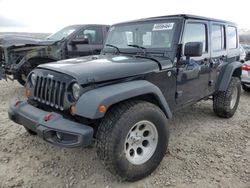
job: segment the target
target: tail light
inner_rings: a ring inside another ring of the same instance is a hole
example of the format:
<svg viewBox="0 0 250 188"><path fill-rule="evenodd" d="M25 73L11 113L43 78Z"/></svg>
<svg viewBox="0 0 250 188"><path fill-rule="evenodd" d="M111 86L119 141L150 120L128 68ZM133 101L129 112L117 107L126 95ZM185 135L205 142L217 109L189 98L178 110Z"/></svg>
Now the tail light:
<svg viewBox="0 0 250 188"><path fill-rule="evenodd" d="M244 64L242 66L242 70L249 71L250 71L250 65Z"/></svg>

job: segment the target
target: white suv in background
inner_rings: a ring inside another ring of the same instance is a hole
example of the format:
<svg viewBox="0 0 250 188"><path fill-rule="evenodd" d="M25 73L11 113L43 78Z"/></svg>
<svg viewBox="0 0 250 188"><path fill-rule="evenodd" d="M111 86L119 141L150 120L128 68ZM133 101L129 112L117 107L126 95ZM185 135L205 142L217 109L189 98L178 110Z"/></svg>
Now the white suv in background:
<svg viewBox="0 0 250 188"><path fill-rule="evenodd" d="M246 53L243 47L241 46L243 45L239 45L240 49L240 61L243 62L244 62L246 57Z"/></svg>

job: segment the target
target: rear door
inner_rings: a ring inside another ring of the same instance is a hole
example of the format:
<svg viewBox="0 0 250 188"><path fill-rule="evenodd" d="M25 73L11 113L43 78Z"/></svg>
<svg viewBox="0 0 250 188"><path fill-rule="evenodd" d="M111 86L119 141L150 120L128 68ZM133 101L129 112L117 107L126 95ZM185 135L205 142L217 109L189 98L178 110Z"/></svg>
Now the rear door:
<svg viewBox="0 0 250 188"><path fill-rule="evenodd" d="M182 57L177 64L177 103L180 105L184 105L198 100L202 98L208 94L208 82L210 71L209 65L210 57L210 51L209 30L209 22L201 20L190 20L186 21L182 39L183 48L182 53ZM203 52L202 56L198 57L191 57L188 61L188 58L184 56L184 47L187 42L203 42Z"/></svg>
<svg viewBox="0 0 250 188"><path fill-rule="evenodd" d="M212 94L213 91L215 91L215 85L218 78L219 73L222 65L227 62L227 58L226 41L226 28L225 24L216 22L210 22L211 43L211 53L210 70L211 72L209 78L209 90Z"/></svg>
<svg viewBox="0 0 250 188"><path fill-rule="evenodd" d="M72 39L72 40L76 39L78 40L87 38L89 42L89 44L71 44L70 40L67 45L69 57L75 57L91 55L95 55L100 54L101 51L103 47L103 31L101 26L88 26L78 32Z"/></svg>

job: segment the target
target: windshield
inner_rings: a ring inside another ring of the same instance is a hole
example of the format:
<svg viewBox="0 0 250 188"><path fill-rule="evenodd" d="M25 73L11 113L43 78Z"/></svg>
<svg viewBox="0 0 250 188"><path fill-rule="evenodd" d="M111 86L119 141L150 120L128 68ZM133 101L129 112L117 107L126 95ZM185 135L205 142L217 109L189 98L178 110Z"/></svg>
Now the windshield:
<svg viewBox="0 0 250 188"><path fill-rule="evenodd" d="M106 44L112 45L117 47L120 49L135 49L134 46L139 46L140 48L153 49L161 48L168 49L172 47L173 37L174 32L176 25L174 21L168 20L169 21L163 20L165 21L149 22L144 22L136 23L125 25L116 25L111 27L110 30L109 34L106 41Z"/></svg>
<svg viewBox="0 0 250 188"><path fill-rule="evenodd" d="M66 27L53 34L51 34L51 35L47 37L47 39L56 41L63 40L61 39L65 38L75 31L79 26L69 26L67 27Z"/></svg>

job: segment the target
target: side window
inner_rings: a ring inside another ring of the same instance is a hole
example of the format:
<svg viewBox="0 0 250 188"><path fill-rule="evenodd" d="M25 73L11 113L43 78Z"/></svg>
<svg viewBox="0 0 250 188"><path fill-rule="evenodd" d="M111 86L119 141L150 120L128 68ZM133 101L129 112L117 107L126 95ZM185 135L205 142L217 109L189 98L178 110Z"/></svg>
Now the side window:
<svg viewBox="0 0 250 188"><path fill-rule="evenodd" d="M237 44L237 33L236 28L232 26L228 26L228 37L227 35L228 39L228 48L230 49L234 49L238 47Z"/></svg>
<svg viewBox="0 0 250 188"><path fill-rule="evenodd" d="M212 25L212 49L213 51L217 51L225 49L225 43L224 36L225 30L224 26L220 25Z"/></svg>
<svg viewBox="0 0 250 188"><path fill-rule="evenodd" d="M88 39L90 44L102 44L103 41L102 36L102 30L100 28L96 27L90 27L86 29L79 32L75 37L75 39L83 39L87 38Z"/></svg>
<svg viewBox="0 0 250 188"><path fill-rule="evenodd" d="M207 52L207 29L205 24L197 23L187 23L185 29L184 37L183 39L184 45L189 42L202 42L203 44L203 53L206 52Z"/></svg>

